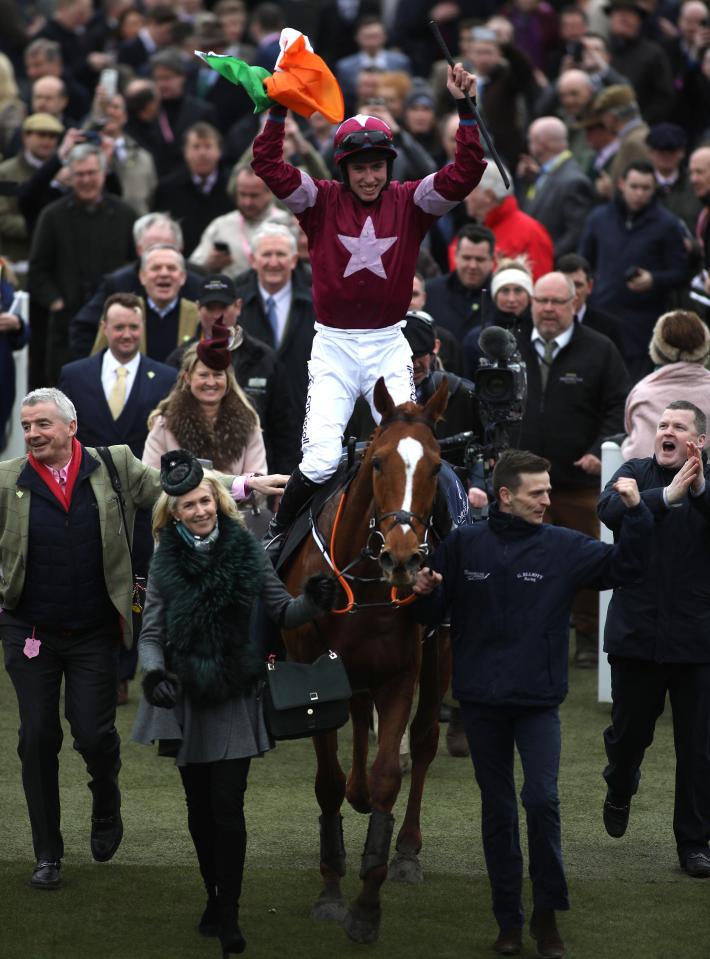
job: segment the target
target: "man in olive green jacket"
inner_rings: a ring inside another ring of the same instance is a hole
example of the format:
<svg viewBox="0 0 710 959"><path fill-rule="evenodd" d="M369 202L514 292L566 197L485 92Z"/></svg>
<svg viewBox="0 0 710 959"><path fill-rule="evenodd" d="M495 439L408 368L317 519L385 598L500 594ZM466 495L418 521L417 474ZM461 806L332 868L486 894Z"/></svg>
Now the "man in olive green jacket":
<svg viewBox="0 0 710 959"><path fill-rule="evenodd" d="M94 859L105 862L114 856L123 835L118 784L120 741L115 726L118 651L121 642L131 645L133 586L130 546L136 508L150 508L161 491L159 472L142 464L125 445L109 447L120 482L128 537L117 491L112 484L109 471L95 449L82 446L76 439L76 410L67 396L57 389L36 389L21 401L21 422L29 455L0 463L0 628L6 667L17 693L21 724L18 749L37 862L29 884L38 889L56 889L60 883L60 865L63 854L58 785L58 754L63 740L58 708L61 683L65 679L65 711L74 739L74 745L86 762L93 799L90 847ZM264 496L279 493L287 476L248 476L250 487ZM246 477L222 476L222 481L237 500L246 496Z"/></svg>
<svg viewBox="0 0 710 959"><path fill-rule="evenodd" d="M118 497L107 468L95 450L81 446L76 439L76 412L67 397L56 389L40 389L23 400L21 418L29 455L0 463L0 628L6 665L17 694L21 721L18 747L37 863L30 882L37 889L57 889L62 855L57 757L63 741L58 707L61 681L64 676L66 712L76 747L86 762L93 799L90 851L97 861L108 861L116 852L123 834L118 783L120 741L115 726L117 660L120 642L131 645L133 584L130 553ZM136 508L150 508L160 492L159 473L138 461L127 446L114 446L110 449L121 484L130 537Z"/></svg>

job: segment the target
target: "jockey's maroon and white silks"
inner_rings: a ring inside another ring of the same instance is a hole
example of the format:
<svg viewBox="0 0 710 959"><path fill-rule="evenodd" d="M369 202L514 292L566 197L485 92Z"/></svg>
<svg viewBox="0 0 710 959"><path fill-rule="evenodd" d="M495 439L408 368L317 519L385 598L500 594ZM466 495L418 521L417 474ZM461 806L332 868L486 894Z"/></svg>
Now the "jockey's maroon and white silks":
<svg viewBox="0 0 710 959"><path fill-rule="evenodd" d="M410 305L413 276L422 239L436 218L450 211L472 191L480 180L485 164L475 121L462 118L457 132L455 160L436 173L417 181L391 182L374 203L364 204L338 181L316 179L283 161L284 126L282 118L271 113L253 148L253 169L267 184L275 195L295 214L308 237L313 274L313 299L317 320L325 326L350 330L384 328L402 321Z"/></svg>

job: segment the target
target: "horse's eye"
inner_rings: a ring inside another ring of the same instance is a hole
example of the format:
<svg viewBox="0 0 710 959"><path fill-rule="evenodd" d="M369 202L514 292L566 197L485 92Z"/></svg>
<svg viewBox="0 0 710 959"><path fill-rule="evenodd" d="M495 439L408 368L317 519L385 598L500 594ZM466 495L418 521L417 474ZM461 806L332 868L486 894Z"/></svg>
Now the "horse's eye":
<svg viewBox="0 0 710 959"><path fill-rule="evenodd" d="M382 468L382 466L381 462L379 458L375 457L374 459L373 457L372 465L374 470L379 472Z"/></svg>

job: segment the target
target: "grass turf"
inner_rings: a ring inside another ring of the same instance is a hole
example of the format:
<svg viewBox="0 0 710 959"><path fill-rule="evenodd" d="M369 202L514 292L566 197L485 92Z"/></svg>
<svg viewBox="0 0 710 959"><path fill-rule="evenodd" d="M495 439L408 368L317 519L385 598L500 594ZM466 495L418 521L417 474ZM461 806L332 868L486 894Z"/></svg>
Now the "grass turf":
<svg viewBox="0 0 710 959"><path fill-rule="evenodd" d="M72 750L68 729L60 763L64 839L63 888L48 894L27 887L33 857L16 752L17 713L14 694L4 670L0 676L0 806L3 818L0 848L0 958L5 959L83 959L84 955L114 959L207 959L221 955L217 941L200 938L195 929L204 898L187 829L182 792L173 762L128 741L138 693L134 684L131 705L119 710L118 722L124 745L122 779L125 838L116 858L109 864L92 863L88 846L90 799L81 758ZM310 922L307 911L319 891L317 817L312 785L314 763L310 742L281 744L276 752L252 764L247 802L249 845L242 911L249 956L315 959L371 953L391 959L402 957L455 959L493 956L490 945L496 935L480 841L480 805L470 761L449 758L443 746L428 779L423 815L425 884L418 886L385 885L381 938L375 947L355 946L337 926ZM560 782L564 849L573 909L559 920L570 959L706 959L710 954L710 881L689 880L678 868L671 829L674 761L669 716L659 721L655 743L645 759L641 791L634 801L629 831L621 841L608 838L601 823L603 749L601 738L609 708L595 703L595 673L573 671L570 697L563 708L563 756ZM368 820L344 808L349 870L344 887L349 897L357 894L359 861ZM535 956L534 943L526 936L523 955ZM404 790L394 812L401 821ZM348 742L343 735L343 763L348 761Z"/></svg>

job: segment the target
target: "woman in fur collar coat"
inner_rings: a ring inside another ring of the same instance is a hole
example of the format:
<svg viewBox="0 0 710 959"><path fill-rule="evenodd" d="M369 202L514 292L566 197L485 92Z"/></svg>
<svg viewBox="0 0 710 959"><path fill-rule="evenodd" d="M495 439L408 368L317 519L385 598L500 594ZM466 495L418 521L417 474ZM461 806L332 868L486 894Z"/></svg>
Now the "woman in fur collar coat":
<svg viewBox="0 0 710 959"><path fill-rule="evenodd" d="M151 415L148 422L150 431L146 440L142 459L145 464L159 468L162 454L182 447L201 459L210 460L217 471L238 475L263 474L267 472L266 454L258 415L235 379L228 347L228 330L215 325L212 338L193 345L184 354L176 385Z"/></svg>
<svg viewBox="0 0 710 959"><path fill-rule="evenodd" d="M203 936L219 936L224 956L244 951L246 944L237 921L246 847L243 803L251 757L261 755L270 748L255 681L263 674L263 664L250 622L255 601L260 597L267 615L284 628L294 628L333 608L335 580L320 573L308 579L300 597L292 598L277 577L261 545L245 527L232 500L214 473L206 472L191 453L178 449L162 457L161 480L164 491L154 509L153 529L159 544L151 563L139 647L145 699L140 703L132 738L146 744L159 740L164 752L175 756L185 791L189 828L209 899L198 927Z"/></svg>

